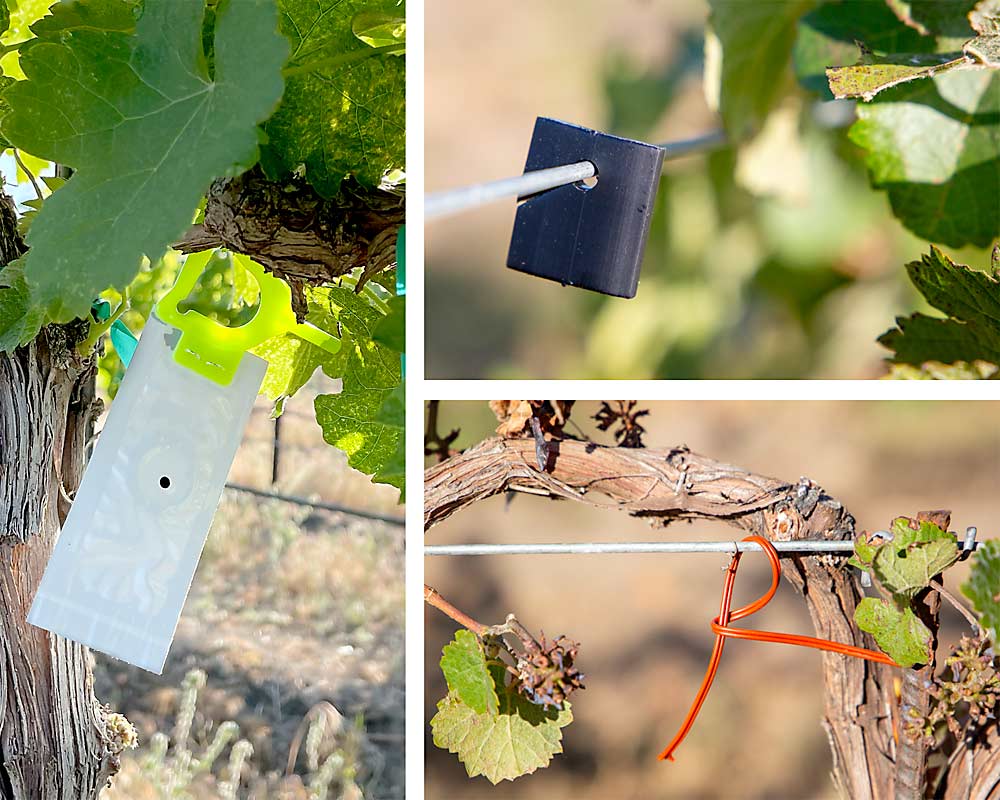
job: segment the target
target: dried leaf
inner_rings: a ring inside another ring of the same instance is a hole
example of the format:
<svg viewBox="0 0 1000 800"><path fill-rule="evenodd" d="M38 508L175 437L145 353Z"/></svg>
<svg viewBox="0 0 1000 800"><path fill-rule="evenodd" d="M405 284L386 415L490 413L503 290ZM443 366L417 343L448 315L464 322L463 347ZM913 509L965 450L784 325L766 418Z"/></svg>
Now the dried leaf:
<svg viewBox="0 0 1000 800"><path fill-rule="evenodd" d="M528 400L492 400L489 404L500 423L496 430L499 435L509 438L519 437L524 434L533 412Z"/></svg>

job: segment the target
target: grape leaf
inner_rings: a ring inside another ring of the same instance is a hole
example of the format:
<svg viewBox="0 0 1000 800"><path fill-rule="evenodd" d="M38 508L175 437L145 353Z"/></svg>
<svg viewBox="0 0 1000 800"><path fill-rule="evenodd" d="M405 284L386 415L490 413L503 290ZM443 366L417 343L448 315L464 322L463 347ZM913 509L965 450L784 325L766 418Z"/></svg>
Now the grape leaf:
<svg viewBox="0 0 1000 800"><path fill-rule="evenodd" d="M976 4L976 0L886 0L887 4L902 22L923 34L938 34L951 37L968 36L969 24L968 16Z"/></svg>
<svg viewBox="0 0 1000 800"><path fill-rule="evenodd" d="M0 41L4 46L8 46L26 41L33 36L31 26L44 16L56 0L18 0L15 4L4 2L10 12L5 32L0 37ZM5 75L18 79L23 78L23 74L18 64L19 54L16 49L0 57L0 67Z"/></svg>
<svg viewBox="0 0 1000 800"><path fill-rule="evenodd" d="M453 641L444 647L440 665L450 691L454 693L459 700L478 714L496 715L500 707L493 679L488 670L485 652L477 636L470 631L464 629L456 631Z"/></svg>
<svg viewBox="0 0 1000 800"><path fill-rule="evenodd" d="M359 11L352 20L352 31L357 38L372 47L382 47L394 45L405 40L405 10L400 7L392 12L382 9Z"/></svg>
<svg viewBox="0 0 1000 800"><path fill-rule="evenodd" d="M859 42L870 50L881 54L902 53L933 53L938 49L935 37L925 36L899 22L882 0L830 0L823 3L800 20L793 52L793 61L798 79L805 88L820 93L825 99L833 99L825 72L828 67L851 62L857 58Z"/></svg>
<svg viewBox="0 0 1000 800"><path fill-rule="evenodd" d="M931 632L916 615L908 605L901 609L884 600L867 597L860 602L855 611L854 619L860 629L872 635L880 649L903 667L929 663L932 655L931 649L932 641Z"/></svg>
<svg viewBox="0 0 1000 800"><path fill-rule="evenodd" d="M1000 134L1000 74L992 70L960 70L890 88L857 108L858 119L850 129L849 138L867 151L865 160L874 185L887 191L894 215L912 232L927 240L958 247L970 244L986 248L1000 233L1000 216L997 212L997 198L1000 194L1000 151L996 145Z"/></svg>
<svg viewBox="0 0 1000 800"><path fill-rule="evenodd" d="M932 519L924 518L913 519L905 516L901 516L894 519L890 526L891 539L886 541L898 547L907 547L914 544L928 543L941 540L954 541L954 536L941 527L948 524L946 520L939 524ZM934 512L946 514L950 512Z"/></svg>
<svg viewBox="0 0 1000 800"><path fill-rule="evenodd" d="M281 69L288 44L277 34L275 7L269 0L230 1L219 8L215 30L215 78L210 80L202 44L203 4L147 0L133 37L117 29L82 27L61 29L48 20L41 30L54 30L49 38L40 37L21 53L20 64L27 78L8 87L3 96L13 109L0 124L10 142L36 155L74 167L75 173L65 186L50 197L28 231L29 252L23 257L25 277L34 299L57 322L86 314L94 297L107 287L124 288L136 273L143 255L156 262L188 225L201 196L214 177L239 173L257 162L259 122L267 117L282 95ZM52 113L53 97L58 97L59 114Z"/></svg>
<svg viewBox="0 0 1000 800"><path fill-rule="evenodd" d="M721 47L722 57L719 105L725 128L732 138L738 139L757 129L782 93L784 76L795 38L797 20L813 5L813 0L761 0L751 3L740 0L710 0L710 26Z"/></svg>
<svg viewBox="0 0 1000 800"><path fill-rule="evenodd" d="M397 486L402 490L401 503L405 500L405 379L386 399L375 417L375 422L398 429L399 433L396 439L396 446L393 452L384 462L374 477L375 481Z"/></svg>
<svg viewBox="0 0 1000 800"><path fill-rule="evenodd" d="M873 560L883 539L874 535L863 532L857 535L854 541L854 553L848 561L850 565L862 570L869 570Z"/></svg>
<svg viewBox="0 0 1000 800"><path fill-rule="evenodd" d="M274 401L293 395L307 383L317 368L323 367L325 373L332 377L338 377L339 369L343 362L340 352L332 354L291 333L287 333L267 340L251 351L268 362L268 369L261 387L261 394Z"/></svg>
<svg viewBox="0 0 1000 800"><path fill-rule="evenodd" d="M375 341L399 353L405 352L405 331L406 309L405 296L394 296L388 300L389 312L377 325L373 335Z"/></svg>
<svg viewBox="0 0 1000 800"><path fill-rule="evenodd" d="M876 57L866 56L856 65L830 68L826 71L832 95L837 99L860 98L869 101L882 91L910 81L931 77L952 69L969 66L970 60L963 54L906 54L899 56Z"/></svg>
<svg viewBox="0 0 1000 800"><path fill-rule="evenodd" d="M32 24L30 29L36 38L28 43L19 50L22 54L39 41L52 40L62 32L69 32L87 29L111 32L133 33L136 26L137 18L141 12L141 3L137 0L62 0L54 6L51 14L42 17Z"/></svg>
<svg viewBox="0 0 1000 800"><path fill-rule="evenodd" d="M957 561L959 554L957 543L949 533L946 539L902 545L894 541L881 546L877 551L872 562L873 571L882 586L895 595L910 598L928 585L932 578Z"/></svg>
<svg viewBox="0 0 1000 800"><path fill-rule="evenodd" d="M907 318L896 318L897 327L883 334L877 341L894 352L893 361L917 366L930 361L945 363L982 361L1000 365L1000 280L988 274L954 262L936 247L932 247L930 253L906 265L911 281L932 306L947 314L948 318L936 318L917 313Z"/></svg>
<svg viewBox="0 0 1000 800"><path fill-rule="evenodd" d="M0 352L9 352L27 343L36 336L43 323L44 313L30 302L30 293L23 275L23 269L19 262L15 261L0 270Z"/></svg>
<svg viewBox="0 0 1000 800"><path fill-rule="evenodd" d="M374 49L356 36L351 25L358 14L404 17L406 7L396 0L280 0L281 30L293 45L284 99L265 127L269 140L262 154L262 163L270 178L281 179L304 164L306 178L322 196L335 196L343 179L352 174L363 186L377 186L385 174L404 165L405 158L405 62L398 54L403 52L403 25L391 29L397 43L385 49Z"/></svg>
<svg viewBox="0 0 1000 800"><path fill-rule="evenodd" d="M1000 539L990 539L979 544L973 556L972 569L966 582L960 586L962 593L972 601L975 609L979 615L982 626L990 631L991 640L996 644L1000 630Z"/></svg>
<svg viewBox="0 0 1000 800"><path fill-rule="evenodd" d="M562 752L561 729L572 722L572 712L568 702L560 712L554 708L545 709L528 701L518 694L504 691L498 714L480 713L465 704L454 691L437 704L438 711L431 721L434 744L457 755L470 777L482 775L495 785L503 780L512 780L548 765L552 756Z"/></svg>
<svg viewBox="0 0 1000 800"><path fill-rule="evenodd" d="M893 380L981 380L993 377L998 374L997 366L984 361L976 361L971 363L960 361L950 364L934 361L928 361L922 363L919 367L906 364L892 364L885 378Z"/></svg>
<svg viewBox="0 0 1000 800"><path fill-rule="evenodd" d="M981 35L1000 35L1000 0L980 0L968 15L969 22L974 30Z"/></svg>
<svg viewBox="0 0 1000 800"><path fill-rule="evenodd" d="M347 453L351 467L373 476L373 480L404 488L404 476L400 474L380 474L397 455L398 444L403 435L403 418L397 419L395 425L376 419L384 403L401 382L400 356L372 340L373 330L385 313L368 301L366 294L357 295L347 287L325 287L313 292L312 306L317 307L341 324L344 333L338 368L343 379L343 388L339 394L321 395L315 399L316 415L326 441ZM336 329L320 323L325 330Z"/></svg>

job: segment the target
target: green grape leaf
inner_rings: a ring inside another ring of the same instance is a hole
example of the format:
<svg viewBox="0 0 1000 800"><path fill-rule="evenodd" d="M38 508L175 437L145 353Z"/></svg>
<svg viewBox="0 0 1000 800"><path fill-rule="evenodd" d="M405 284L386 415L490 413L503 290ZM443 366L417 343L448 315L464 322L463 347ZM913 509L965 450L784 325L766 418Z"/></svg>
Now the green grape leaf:
<svg viewBox="0 0 1000 800"><path fill-rule="evenodd" d="M932 636L930 631L909 606L900 609L884 600L867 597L860 602L855 611L854 620L860 629L872 635L880 649L903 667L911 667L916 665L929 663L931 656Z"/></svg>
<svg viewBox="0 0 1000 800"><path fill-rule="evenodd" d="M29 290L25 280L20 262L15 261L0 270L0 352L10 352L32 340L39 332L44 322L44 313L31 302Z"/></svg>
<svg viewBox="0 0 1000 800"><path fill-rule="evenodd" d="M968 16L976 5L976 0L886 0L887 4L902 22L922 34L932 34L950 37L959 37L968 36L970 25Z"/></svg>
<svg viewBox="0 0 1000 800"><path fill-rule="evenodd" d="M405 17L405 6L396 0L280 0L281 30L292 44L286 90L280 106L264 127L269 141L262 154L262 164L270 177L280 179L304 165L306 178L321 195L333 197L346 177L353 176L364 186L378 186L384 175L403 166L405 159L405 60L393 54L404 52L404 26L393 27L395 43L377 50L357 37L352 26L359 13L396 18Z"/></svg>
<svg viewBox="0 0 1000 800"><path fill-rule="evenodd" d="M454 693L458 699L478 714L496 715L500 709L495 685L487 666L486 654L481 643L476 635L470 631L462 629L457 631L452 642L444 647L440 665L450 691Z"/></svg>
<svg viewBox="0 0 1000 800"><path fill-rule="evenodd" d="M3 97L3 92L11 85L15 82L14 78L0 74L0 120L10 111L10 106ZM0 151L5 150L11 146L5 137L0 133Z"/></svg>
<svg viewBox="0 0 1000 800"><path fill-rule="evenodd" d="M341 353L332 354L291 333L287 333L267 340L250 351L269 362L268 367L261 389L261 394L274 401L293 395L307 383L317 368L323 367L325 373L335 378L344 359Z"/></svg>
<svg viewBox="0 0 1000 800"><path fill-rule="evenodd" d="M375 422L399 430L395 450L384 462L374 477L375 481L397 486L403 491L401 502L405 501L405 379L386 399L375 417Z"/></svg>
<svg viewBox="0 0 1000 800"><path fill-rule="evenodd" d="M955 541L954 535L943 529L939 524L929 519L914 519L905 516L901 516L894 519L890 525L891 543L898 547L907 547L914 544L929 543L939 541Z"/></svg>
<svg viewBox="0 0 1000 800"><path fill-rule="evenodd" d="M19 62L27 78L8 87L3 96L12 108L0 126L13 145L44 158L72 166L76 171L67 184L49 198L28 231L29 252L24 256L24 274L34 299L57 322L85 315L94 297L110 286L121 289L136 275L143 255L156 262L189 224L202 195L214 177L239 173L257 162L259 122L266 119L282 95L281 69L288 45L277 33L276 9L270 0L242 0L221 5L215 29L215 78L210 80L202 44L203 4L147 0L133 37L120 30L70 26L26 46ZM59 114L52 113L52 97L59 97ZM48 21L41 29L58 25Z"/></svg>
<svg viewBox="0 0 1000 800"><path fill-rule="evenodd" d="M495 785L503 780L513 780L548 765L554 755L562 752L562 728L573 722L570 704L566 703L561 711L554 708L547 709L531 703L515 692L504 691L498 714L479 713L453 692L437 704L438 711L431 721L434 744L457 755L470 777L482 775Z"/></svg>
<svg viewBox="0 0 1000 800"><path fill-rule="evenodd" d="M897 86L880 93L871 103L858 104L858 119L849 131L849 137L866 151L866 163L874 185L887 191L894 215L913 233L930 241L960 247L969 244L986 248L1000 233L1000 220L996 199L1000 194L1000 152L996 146L1000 133L1000 73L993 70L953 70L936 77Z"/></svg>
<svg viewBox="0 0 1000 800"><path fill-rule="evenodd" d="M959 550L954 538L949 536L948 540L943 539L929 542L914 543L904 546L898 544L894 541L881 546L876 553L872 563L873 571L882 586L895 595L911 598L922 589L926 587L935 576L958 560Z"/></svg>
<svg viewBox="0 0 1000 800"><path fill-rule="evenodd" d="M998 641L998 633L1000 633L1000 539L992 539L980 542L973 556L971 571L967 580L960 587L963 594L971 600L983 627L989 630L991 639L995 646Z"/></svg>
<svg viewBox="0 0 1000 800"><path fill-rule="evenodd" d="M726 131L736 140L758 129L782 93L785 73L795 38L797 21L813 4L813 0L761 0L751 3L740 0L710 0L711 13L710 26L721 47L722 54L719 105Z"/></svg>
<svg viewBox="0 0 1000 800"><path fill-rule="evenodd" d="M352 32L360 40L374 48L390 46L405 42L405 11L400 7L392 12L385 10L363 10L356 14L352 21Z"/></svg>
<svg viewBox="0 0 1000 800"><path fill-rule="evenodd" d="M866 533L859 533L854 541L854 555L847 561L850 565L862 570L869 570L882 539Z"/></svg>
<svg viewBox="0 0 1000 800"><path fill-rule="evenodd" d="M398 458L398 444L403 435L403 420L399 419L397 425L378 420L379 413L389 397L401 382L400 355L373 341L372 336L377 324L385 312L369 302L367 291L357 295L347 287L325 287L313 292L311 307L316 307L340 324L344 332L339 367L342 378L342 390L339 394L320 395L315 399L316 418L323 430L324 440L345 452L352 467L373 476L373 480L404 488L404 476L393 467L390 474L381 472ZM330 330L329 325L320 324L322 328Z"/></svg>
<svg viewBox="0 0 1000 800"><path fill-rule="evenodd" d="M405 296L394 296L388 300L389 312L377 325L373 335L375 341L399 353L405 352L405 333L406 307Z"/></svg>
<svg viewBox="0 0 1000 800"><path fill-rule="evenodd" d="M40 41L53 40L61 33L70 33L87 29L108 32L133 33L136 27L137 18L141 10L141 3L137 0L63 0L53 6L51 14L42 17L31 25L30 29L36 39L30 40L20 49L21 55Z"/></svg>
<svg viewBox="0 0 1000 800"><path fill-rule="evenodd" d="M0 37L0 43L6 47L29 40L33 35L30 27L44 16L56 0L19 0L12 4L3 0L10 12L5 32ZM0 57L0 68L4 74L17 79L23 78L23 74L18 64L19 54L16 49Z"/></svg>
<svg viewBox="0 0 1000 800"><path fill-rule="evenodd" d="M877 341L894 352L893 362L919 366L927 362L950 364L958 362L1000 364L1000 280L991 275L954 262L938 248L932 247L930 253L906 266L911 281L932 306L947 314L948 318L937 318L918 313L907 318L901 317L896 320L897 327L883 334Z"/></svg>
<svg viewBox="0 0 1000 800"><path fill-rule="evenodd" d="M793 62L799 82L807 89L817 92L827 99L833 99L826 73L827 68L856 61L859 42L871 51L882 54L905 53L933 53L938 49L935 37L924 36L900 22L882 0L827 0L800 20L793 52Z"/></svg>

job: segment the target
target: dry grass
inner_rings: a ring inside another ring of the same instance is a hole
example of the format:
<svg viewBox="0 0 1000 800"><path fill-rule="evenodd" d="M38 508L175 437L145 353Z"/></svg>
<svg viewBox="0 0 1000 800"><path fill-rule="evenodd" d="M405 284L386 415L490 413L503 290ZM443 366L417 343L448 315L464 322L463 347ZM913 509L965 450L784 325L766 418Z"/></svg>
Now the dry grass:
<svg viewBox="0 0 1000 800"><path fill-rule="evenodd" d="M378 800L403 797L403 592L404 540L399 527L227 491L221 501L162 678L99 655L95 672L99 697L127 716L139 729L140 749L128 752L105 800L242 798L304 800L338 797ZM348 467L342 454L325 444L311 415L311 396L306 392L290 401L284 424L280 492L401 516L394 489L376 486ZM268 489L271 465L270 436L272 425L263 402L251 422L230 478ZM294 770L285 775L291 750L298 750ZM204 675L204 686L192 691L192 675Z"/></svg>

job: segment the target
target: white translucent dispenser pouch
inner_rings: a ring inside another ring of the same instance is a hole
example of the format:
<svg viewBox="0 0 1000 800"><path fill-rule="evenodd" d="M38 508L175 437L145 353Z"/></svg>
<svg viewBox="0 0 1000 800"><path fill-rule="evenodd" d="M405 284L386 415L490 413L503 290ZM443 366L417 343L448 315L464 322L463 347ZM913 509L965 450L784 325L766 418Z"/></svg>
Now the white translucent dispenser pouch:
<svg viewBox="0 0 1000 800"><path fill-rule="evenodd" d="M30 610L28 622L155 673L161 672L220 497L267 367L265 360L245 352L260 342L290 330L331 351L339 349L339 341L310 326L298 325L291 310L289 286L244 257L235 257L256 276L261 286L260 307L254 319L240 328L227 328L195 312L179 313L177 305L194 286L211 253L189 256L174 286L149 318L117 393Z"/></svg>

